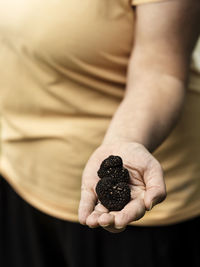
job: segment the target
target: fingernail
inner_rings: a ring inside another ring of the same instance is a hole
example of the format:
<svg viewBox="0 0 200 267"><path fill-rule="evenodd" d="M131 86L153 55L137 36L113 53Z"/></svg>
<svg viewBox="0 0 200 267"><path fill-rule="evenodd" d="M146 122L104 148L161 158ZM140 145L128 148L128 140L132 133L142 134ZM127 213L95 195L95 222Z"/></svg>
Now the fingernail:
<svg viewBox="0 0 200 267"><path fill-rule="evenodd" d="M89 228L94 229L92 228L97 228L97 226L90 226L88 225Z"/></svg>
<svg viewBox="0 0 200 267"><path fill-rule="evenodd" d="M125 227L123 226L115 226L116 229L123 229Z"/></svg>
<svg viewBox="0 0 200 267"><path fill-rule="evenodd" d="M153 202L152 201L149 208L149 212L151 210L153 206Z"/></svg>
<svg viewBox="0 0 200 267"><path fill-rule="evenodd" d="M103 227L108 227L110 225L108 224L104 225L102 224L100 225Z"/></svg>
<svg viewBox="0 0 200 267"><path fill-rule="evenodd" d="M154 205L154 201L152 201L150 206L149 211L153 209L151 208L153 208L155 204Z"/></svg>

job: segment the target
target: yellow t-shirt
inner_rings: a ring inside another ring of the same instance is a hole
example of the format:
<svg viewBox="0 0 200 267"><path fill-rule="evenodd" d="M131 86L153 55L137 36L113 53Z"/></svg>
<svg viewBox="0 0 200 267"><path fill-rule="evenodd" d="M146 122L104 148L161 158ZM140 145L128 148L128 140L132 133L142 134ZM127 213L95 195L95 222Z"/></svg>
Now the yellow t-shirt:
<svg viewBox="0 0 200 267"><path fill-rule="evenodd" d="M87 0L83 1L77 0L64 1L58 0L5 0L0 0L0 96L2 120L2 150L0 164L0 169L3 175L19 194L32 205L44 212L62 219L78 221L77 211L79 203L82 171L88 159L94 150L100 145L112 117L123 97L126 84L127 68L134 37L134 10L131 5L142 3L152 2L156 0ZM197 89L187 91L187 100L183 116L176 128L169 137L154 154L164 167L168 194L167 199L145 215L143 219L134 223L140 225L156 225L172 223L192 217L200 214L200 149L200 129L198 115L200 111L200 91L198 82L195 82Z"/></svg>

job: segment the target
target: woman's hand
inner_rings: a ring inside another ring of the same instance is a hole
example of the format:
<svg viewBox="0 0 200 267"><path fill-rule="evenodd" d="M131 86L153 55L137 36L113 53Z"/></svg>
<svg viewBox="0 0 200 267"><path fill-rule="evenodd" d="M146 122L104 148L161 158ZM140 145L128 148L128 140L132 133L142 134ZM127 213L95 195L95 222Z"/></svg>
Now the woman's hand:
<svg viewBox="0 0 200 267"><path fill-rule="evenodd" d="M91 156L83 172L81 198L79 208L79 217L80 223L88 225L90 227L95 227L102 226L107 230L114 233L123 231L130 222L137 220L144 216L146 210L151 210L152 207L165 199L166 195L166 191L162 169L159 163L148 151L144 146L138 143L122 142L118 143L101 145ZM110 155L117 155L122 158L124 167L128 169L130 176L131 200L121 211L113 211L109 212L102 204L98 203L97 196L95 190L96 185L99 179L97 172L102 161Z"/></svg>

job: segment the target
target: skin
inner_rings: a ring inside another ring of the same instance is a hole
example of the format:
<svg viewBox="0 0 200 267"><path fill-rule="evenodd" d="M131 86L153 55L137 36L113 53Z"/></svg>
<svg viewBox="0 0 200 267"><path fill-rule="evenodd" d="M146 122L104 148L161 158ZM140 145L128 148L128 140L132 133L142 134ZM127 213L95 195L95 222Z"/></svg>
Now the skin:
<svg viewBox="0 0 200 267"><path fill-rule="evenodd" d="M130 222L138 220L144 216L145 212L164 200L166 196L166 189L161 166L151 153L162 143L172 130L176 124L181 113L184 104L185 90L187 86L188 72L191 54L197 39L200 32L200 4L199 0L175 0L141 5L135 8L136 16L136 26L134 30L135 40L130 59L128 68L126 89L124 98L113 117L104 139L101 145L91 156L85 167L82 179L81 198L79 208L79 219L80 223L92 227L96 227L100 226L113 233L117 233L123 231ZM97 197L95 191L95 186L99 179L97 175L97 171L102 161L110 155L118 155L122 157L125 167L129 170L131 178L130 186L131 188L131 200L121 211L111 212L97 202Z"/></svg>

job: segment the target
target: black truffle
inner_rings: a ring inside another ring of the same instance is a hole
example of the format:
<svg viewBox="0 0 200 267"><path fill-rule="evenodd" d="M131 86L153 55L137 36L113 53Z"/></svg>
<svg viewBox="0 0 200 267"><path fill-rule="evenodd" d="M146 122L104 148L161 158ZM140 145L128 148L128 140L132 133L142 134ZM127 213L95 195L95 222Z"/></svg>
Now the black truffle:
<svg viewBox="0 0 200 267"><path fill-rule="evenodd" d="M113 211L118 211L122 209L130 200L130 189L128 184L123 182L116 183L111 177L107 177L98 181L96 188L96 192L100 201L108 210Z"/></svg>
<svg viewBox="0 0 200 267"><path fill-rule="evenodd" d="M121 157L117 156L114 156L112 155L110 156L104 160L102 162L100 166L100 170L101 168L106 169L112 167L118 167L116 166L122 167L123 165L123 163Z"/></svg>
<svg viewBox="0 0 200 267"><path fill-rule="evenodd" d="M124 182L128 183L130 178L129 175L128 170L122 167L114 167L116 168L111 167L110 168L104 169L105 168L100 168L97 173L99 177L103 179L105 177L110 177L117 180L117 182Z"/></svg>
<svg viewBox="0 0 200 267"><path fill-rule="evenodd" d="M98 197L100 201L108 210L117 211L121 210L130 200L130 189L128 184L130 179L128 170L127 169L123 167L123 163L121 157L112 155L107 158L101 163L100 168L97 173L101 180L97 183L96 188L96 192Z"/></svg>

